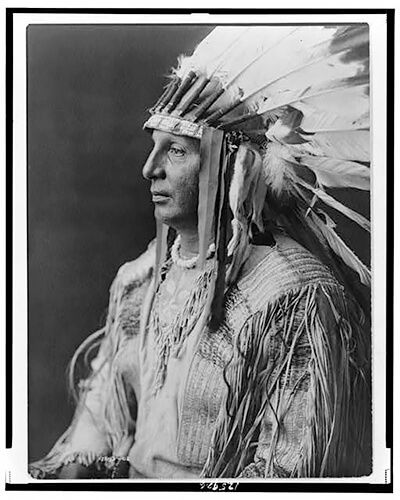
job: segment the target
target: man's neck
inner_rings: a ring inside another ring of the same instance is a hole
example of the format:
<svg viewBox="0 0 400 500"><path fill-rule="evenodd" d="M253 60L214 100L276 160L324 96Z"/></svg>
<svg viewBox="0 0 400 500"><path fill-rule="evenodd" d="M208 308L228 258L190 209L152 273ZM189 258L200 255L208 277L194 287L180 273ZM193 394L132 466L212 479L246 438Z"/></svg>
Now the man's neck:
<svg viewBox="0 0 400 500"><path fill-rule="evenodd" d="M180 252L182 257L187 258L193 257L199 253L199 240L197 230L193 231L181 231L179 232L181 239L181 248Z"/></svg>

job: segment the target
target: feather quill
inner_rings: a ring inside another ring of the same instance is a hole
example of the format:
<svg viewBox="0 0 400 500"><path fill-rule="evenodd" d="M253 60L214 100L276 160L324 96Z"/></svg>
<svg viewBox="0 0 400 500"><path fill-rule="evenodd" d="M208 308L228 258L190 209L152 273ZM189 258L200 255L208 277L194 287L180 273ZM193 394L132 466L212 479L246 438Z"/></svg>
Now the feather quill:
<svg viewBox="0 0 400 500"><path fill-rule="evenodd" d="M347 207L331 196L322 189L313 187L309 185L303 181L299 179L297 183L310 191L314 194L327 205L333 208L341 213L361 226L365 230L370 232L370 223L365 217L351 209Z"/></svg>
<svg viewBox="0 0 400 500"><path fill-rule="evenodd" d="M321 231L333 251L342 259L345 264L358 273L361 283L369 287L371 286L371 273L367 266L361 262L361 261L356 255L344 242L333 229L321 221L321 219L311 211L311 216L313 221Z"/></svg>

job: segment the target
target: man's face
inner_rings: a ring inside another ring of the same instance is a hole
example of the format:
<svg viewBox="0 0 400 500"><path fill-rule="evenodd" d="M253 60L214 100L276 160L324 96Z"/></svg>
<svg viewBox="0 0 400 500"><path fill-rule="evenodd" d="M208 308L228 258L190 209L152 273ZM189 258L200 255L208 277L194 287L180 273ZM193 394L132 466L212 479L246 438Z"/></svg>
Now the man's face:
<svg viewBox="0 0 400 500"><path fill-rule="evenodd" d="M197 230L198 182L200 165L199 140L187 137L175 135L171 133L154 130L152 134L154 146L142 170L143 175L146 179L151 181L152 200L155 206L155 217L164 223L178 230Z"/></svg>

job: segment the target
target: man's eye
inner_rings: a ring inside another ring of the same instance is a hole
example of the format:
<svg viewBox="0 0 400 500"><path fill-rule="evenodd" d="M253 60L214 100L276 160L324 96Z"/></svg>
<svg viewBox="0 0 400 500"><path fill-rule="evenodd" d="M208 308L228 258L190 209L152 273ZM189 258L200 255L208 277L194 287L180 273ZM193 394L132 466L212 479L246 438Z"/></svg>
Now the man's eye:
<svg viewBox="0 0 400 500"><path fill-rule="evenodd" d="M170 154L171 152L174 156L181 157L185 155L185 151L181 148L174 146L170 146L169 150Z"/></svg>

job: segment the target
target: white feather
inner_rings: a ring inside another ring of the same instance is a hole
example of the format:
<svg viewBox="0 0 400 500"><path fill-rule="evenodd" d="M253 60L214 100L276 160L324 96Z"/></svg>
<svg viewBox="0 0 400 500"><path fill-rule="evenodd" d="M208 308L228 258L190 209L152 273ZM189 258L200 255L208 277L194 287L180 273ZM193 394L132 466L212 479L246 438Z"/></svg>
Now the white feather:
<svg viewBox="0 0 400 500"><path fill-rule="evenodd" d="M333 158L304 155L299 158L300 163L312 169L316 175L319 183L327 187L340 188L354 188L364 190L370 190L370 169L363 165L355 162L340 160Z"/></svg>
<svg viewBox="0 0 400 500"><path fill-rule="evenodd" d="M370 162L370 134L368 130L348 130L346 131L333 131L321 132L311 136L307 136L307 142L303 144L294 144L286 146L292 151L292 155L301 154L308 154L352 161Z"/></svg>
<svg viewBox="0 0 400 500"><path fill-rule="evenodd" d="M292 190L292 184L294 172L291 166L295 161L286 146L281 144L272 142L268 146L263 158L264 174L266 184L269 188L276 196L285 195Z"/></svg>

